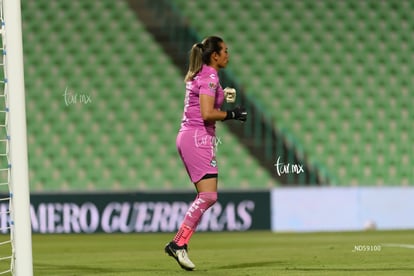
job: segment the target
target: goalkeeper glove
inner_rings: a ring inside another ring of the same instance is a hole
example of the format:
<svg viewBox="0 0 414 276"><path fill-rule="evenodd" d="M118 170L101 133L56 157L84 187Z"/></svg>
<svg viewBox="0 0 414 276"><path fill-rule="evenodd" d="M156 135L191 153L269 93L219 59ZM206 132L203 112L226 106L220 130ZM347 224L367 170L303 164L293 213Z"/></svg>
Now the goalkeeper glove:
<svg viewBox="0 0 414 276"><path fill-rule="evenodd" d="M245 122L247 119L247 111L244 109L246 108L240 107L239 106L231 110L228 110L227 113L226 117L223 120L223 121L232 119L239 120L243 122Z"/></svg>
<svg viewBox="0 0 414 276"><path fill-rule="evenodd" d="M224 90L225 99L227 103L234 103L236 99L236 90L233 88L226 87Z"/></svg>

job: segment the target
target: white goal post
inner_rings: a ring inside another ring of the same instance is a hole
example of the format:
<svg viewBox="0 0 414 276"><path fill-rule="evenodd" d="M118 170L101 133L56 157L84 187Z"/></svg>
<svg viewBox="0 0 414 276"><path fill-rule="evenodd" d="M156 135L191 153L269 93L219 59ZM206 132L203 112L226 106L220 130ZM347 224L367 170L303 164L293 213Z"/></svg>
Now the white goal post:
<svg viewBox="0 0 414 276"><path fill-rule="evenodd" d="M27 140L24 74L22 33L21 0L2 0L4 21L4 43L6 47L5 51L6 59L5 70L7 74L7 92L9 105L8 110L9 146L10 162L10 206L12 246L13 250L12 271L13 275L20 276L33 276L32 249L31 225L30 216L30 193L28 175L28 163Z"/></svg>

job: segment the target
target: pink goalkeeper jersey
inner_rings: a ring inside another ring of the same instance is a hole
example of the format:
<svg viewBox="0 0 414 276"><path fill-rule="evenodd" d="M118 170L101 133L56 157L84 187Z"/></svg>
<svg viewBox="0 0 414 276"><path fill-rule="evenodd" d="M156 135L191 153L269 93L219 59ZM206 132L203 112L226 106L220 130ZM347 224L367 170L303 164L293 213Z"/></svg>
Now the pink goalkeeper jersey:
<svg viewBox="0 0 414 276"><path fill-rule="evenodd" d="M186 93L184 103L184 111L180 131L202 127L215 131L215 122L207 122L202 119L199 100L199 95L204 94L215 97L214 108L219 109L224 101L224 93L219 81L219 78L217 72L214 68L207 65L203 65L199 73L195 76L193 80L186 83Z"/></svg>

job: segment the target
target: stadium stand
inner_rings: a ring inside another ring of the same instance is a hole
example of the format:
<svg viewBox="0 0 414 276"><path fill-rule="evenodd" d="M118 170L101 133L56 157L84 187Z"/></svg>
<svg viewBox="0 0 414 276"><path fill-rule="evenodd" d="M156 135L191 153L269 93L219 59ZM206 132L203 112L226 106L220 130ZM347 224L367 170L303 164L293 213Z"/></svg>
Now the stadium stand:
<svg viewBox="0 0 414 276"><path fill-rule="evenodd" d="M414 1L361 1L357 0L343 1L256 1L243 0L237 1L197 1L175 0L177 10L181 11L191 25L203 36L214 34L222 36L230 47L231 63L229 67L238 77L249 93L253 94L276 121L276 127L290 133L301 145L313 163L323 164L333 177L331 183L335 185L413 185L414 175L412 168L414 148L411 142L414 138L412 124L414 117L410 109L414 102L410 89L413 85L414 66L412 53L414 49L412 14L414 10Z"/></svg>
<svg viewBox="0 0 414 276"><path fill-rule="evenodd" d="M25 63L26 99L28 122L29 160L31 189L38 192L102 190L152 190L193 189L175 149L175 138L182 110L184 87L181 74L123 1L41 1L22 1L23 32ZM217 133L222 143L218 148L221 188L263 188L277 185L272 176L268 174L227 129L219 123Z"/></svg>

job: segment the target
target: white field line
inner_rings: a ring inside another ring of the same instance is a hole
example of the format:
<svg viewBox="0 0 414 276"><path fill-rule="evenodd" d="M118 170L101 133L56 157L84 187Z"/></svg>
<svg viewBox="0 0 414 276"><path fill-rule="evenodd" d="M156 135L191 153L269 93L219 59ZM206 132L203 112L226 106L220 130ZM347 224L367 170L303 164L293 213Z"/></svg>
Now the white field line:
<svg viewBox="0 0 414 276"><path fill-rule="evenodd" d="M414 244L403 244L391 243L387 243L385 244L380 244L384 247L396 247L401 248L414 249Z"/></svg>

